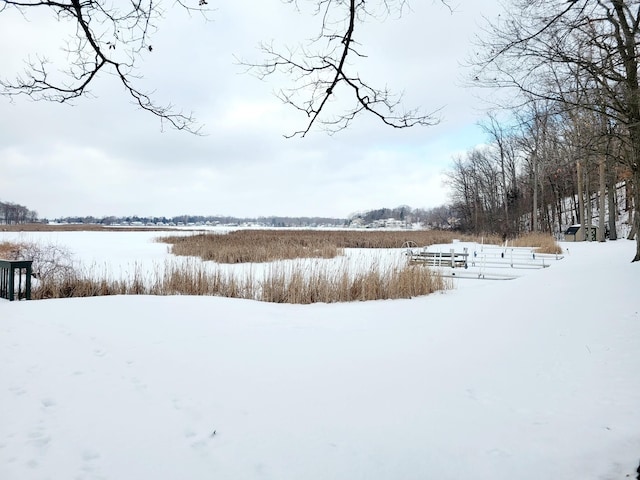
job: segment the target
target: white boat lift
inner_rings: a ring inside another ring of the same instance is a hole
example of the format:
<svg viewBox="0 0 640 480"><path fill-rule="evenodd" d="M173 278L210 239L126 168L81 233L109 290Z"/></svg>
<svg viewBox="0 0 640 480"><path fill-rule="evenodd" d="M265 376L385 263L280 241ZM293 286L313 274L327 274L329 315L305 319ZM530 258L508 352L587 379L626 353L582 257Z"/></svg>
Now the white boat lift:
<svg viewBox="0 0 640 480"><path fill-rule="evenodd" d="M562 259L563 255L555 254L538 254L533 248L489 246L481 245L471 251L468 247L464 247L461 252L451 248L447 250L440 248L436 250L432 247L418 247L412 242L407 242L402 246L410 264L421 264L436 268L442 276L456 278L507 280L518 278L518 275L505 273L487 272L486 269L540 269L549 267L552 262Z"/></svg>

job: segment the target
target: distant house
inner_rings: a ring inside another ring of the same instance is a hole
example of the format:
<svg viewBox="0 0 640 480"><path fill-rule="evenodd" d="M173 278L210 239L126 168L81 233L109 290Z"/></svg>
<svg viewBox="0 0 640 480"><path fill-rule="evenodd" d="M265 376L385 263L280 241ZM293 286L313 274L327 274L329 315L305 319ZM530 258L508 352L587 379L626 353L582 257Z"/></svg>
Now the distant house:
<svg viewBox="0 0 640 480"><path fill-rule="evenodd" d="M384 226L387 228L402 228L406 227L406 222L401 220L397 220L393 218L389 218L384 221L385 222Z"/></svg>
<svg viewBox="0 0 640 480"><path fill-rule="evenodd" d="M405 221L397 220L393 218L387 218L385 219L374 220L369 226L372 228L391 228L393 229L406 228L407 225Z"/></svg>
<svg viewBox="0 0 640 480"><path fill-rule="evenodd" d="M571 226L565 231L564 236L565 241L569 242L584 241L585 239L593 241L596 241L598 237L598 227L594 226L588 227L584 227L580 224L576 224ZM585 237L585 229L587 234Z"/></svg>

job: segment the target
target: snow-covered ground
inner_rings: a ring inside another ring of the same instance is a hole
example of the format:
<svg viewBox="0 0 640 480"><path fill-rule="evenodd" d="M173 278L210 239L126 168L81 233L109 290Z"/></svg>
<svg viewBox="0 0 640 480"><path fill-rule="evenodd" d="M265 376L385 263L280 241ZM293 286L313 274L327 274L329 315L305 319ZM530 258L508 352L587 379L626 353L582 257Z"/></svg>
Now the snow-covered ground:
<svg viewBox="0 0 640 480"><path fill-rule="evenodd" d="M133 479L297 479L437 479L538 480L634 478L640 454L640 265L630 263L636 244L621 239L617 242L562 244L570 249L564 259L510 281L455 280L460 288L422 298L345 304L281 305L212 297L115 297L0 303L0 480ZM168 246L140 239L139 245L125 232L84 241L75 233L56 238L88 262L163 260ZM110 239L103 249L95 246L104 237Z"/></svg>

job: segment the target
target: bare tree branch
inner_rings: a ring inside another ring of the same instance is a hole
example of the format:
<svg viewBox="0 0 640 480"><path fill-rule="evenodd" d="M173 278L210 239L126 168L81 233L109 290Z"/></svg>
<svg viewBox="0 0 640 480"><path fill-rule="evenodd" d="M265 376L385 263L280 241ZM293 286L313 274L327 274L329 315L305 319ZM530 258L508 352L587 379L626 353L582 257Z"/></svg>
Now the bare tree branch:
<svg viewBox="0 0 640 480"><path fill-rule="evenodd" d="M134 72L135 63L143 53L153 52L150 35L155 29L155 23L162 14L159 3L155 0L131 0L108 6L98 0L71 0L65 2L42 0L3 0L0 13L11 7L26 15L27 8L42 7L51 9L60 20L72 20L77 28L65 49L69 57L68 67L63 73L63 78L52 78L51 63L47 58L39 57L26 59L25 71L12 80L0 79L0 94L8 96L26 95L33 99L67 103L90 93L89 88L102 71L113 73L138 106L156 116L176 129L198 134L201 128L191 113L183 113L170 104L162 105L153 100L150 93L141 90L134 82L139 78ZM200 0L197 7L192 7L180 1L176 2L190 12L206 13L206 1Z"/></svg>
<svg viewBox="0 0 640 480"><path fill-rule="evenodd" d="M316 0L315 15L321 19L318 37L311 39L311 46L280 50L272 44L264 44L260 46L266 58L262 63L239 62L261 79L278 72L284 73L292 78L293 87L279 90L277 95L283 102L306 114L309 119L304 128L294 132L286 137L306 136L315 124L320 124L331 133L347 128L358 115L365 112L373 115L389 126L396 128L406 128L418 125L433 125L438 123L437 112L424 113L420 109L402 110L402 95L395 95L386 88L374 87L355 73L350 72L349 57L362 58L366 56L358 50L358 44L355 39L355 32L358 25L381 14L373 12L364 0ZM331 100L344 98L350 96L353 106L333 117L327 117L327 105ZM405 0L384 0L379 3L380 10L388 16L394 8L400 15L406 6ZM293 4L298 7L296 0L288 0ZM320 51L312 50L320 45Z"/></svg>
<svg viewBox="0 0 640 480"><path fill-rule="evenodd" d="M304 127L290 135L304 137L314 125L321 125L331 132L347 128L360 113L371 114L387 125L396 128L407 128L417 125L432 125L438 123L437 111L426 113L417 108L405 110L402 105L402 95L394 94L386 87L376 87L358 74L351 60L365 58L355 37L359 26L368 21L384 19L393 15L401 16L408 7L408 0L282 0L299 9L303 2L312 4L320 24L317 35L308 47L280 49L268 44L261 46L267 60L256 64L242 62L261 78L281 71L289 76L293 86L278 91L279 99L307 115L308 119ZM27 10L39 8L52 10L60 21L70 22L76 27L64 49L68 56L65 70L59 71L48 58L41 56L26 59L25 71L12 79L0 79L0 94L11 97L25 95L37 100L70 103L80 97L90 95L90 88L102 73L114 74L126 92L140 108L153 114L174 128L198 134L200 128L192 114L176 110L172 104L162 105L152 98L152 93L141 90L135 68L141 56L154 51L150 38L163 11L159 0L122 0L111 3L100 0L0 0L0 13L13 8L26 17ZM207 14L207 0L175 0L176 4L189 12ZM336 101L350 105L335 115L329 115L329 104ZM444 6L453 12L447 0L439 0Z"/></svg>

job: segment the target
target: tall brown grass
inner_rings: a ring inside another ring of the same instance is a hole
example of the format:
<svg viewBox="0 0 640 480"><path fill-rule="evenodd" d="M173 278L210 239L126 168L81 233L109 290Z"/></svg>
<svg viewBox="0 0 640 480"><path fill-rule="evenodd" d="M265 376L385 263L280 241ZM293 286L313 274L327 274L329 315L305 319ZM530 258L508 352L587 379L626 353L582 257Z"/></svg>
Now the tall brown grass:
<svg viewBox="0 0 640 480"><path fill-rule="evenodd" d="M322 260L312 263L293 260L304 258L333 259L348 248L400 248L406 241L421 246L451 242L455 238L465 241L481 241L486 244L502 244L500 237L475 237L437 231L364 231L242 230L224 234L204 234L164 237L158 240L171 244L171 253L195 258L179 262L170 262L156 272L144 272L140 267L122 279L106 278L95 271L72 268L70 253L60 248L5 242L0 243L0 256L11 259L33 255L42 272L32 288L32 298L56 298L130 294L167 295L208 295L259 300L268 302L305 304L319 302L326 303L415 297L450 288L451 284L435 272L423 267L402 264L382 265L375 262L363 268L351 269L345 264L337 268ZM551 235L529 234L509 241L509 245L533 247L542 253L560 253L561 249ZM251 272L233 273L219 265L201 263L195 257L220 263L272 262L264 275L258 276ZM292 260L283 264L275 260Z"/></svg>
<svg viewBox="0 0 640 480"><path fill-rule="evenodd" d="M218 263L260 263L272 261L299 258L334 258L342 252L336 244L325 237L309 231L240 230L224 234L207 234L201 233L185 236L175 236L159 237L158 241L171 244L170 250L174 255L199 257L206 261L214 261Z"/></svg>
<svg viewBox="0 0 640 480"><path fill-rule="evenodd" d="M344 248L399 248L409 242L421 247L436 244L449 244L455 239L463 241L500 245L504 242L499 235L462 235L452 231L420 230L386 231L376 230L310 230L280 229L278 230L237 230L227 234L199 233L191 235L158 237L158 241L171 244L170 251L176 255L198 257L206 261L214 261L218 263L259 263L298 258L333 258L342 254ZM540 253L560 253L561 249L550 235L540 234L526 234L509 241L509 245L539 248Z"/></svg>
<svg viewBox="0 0 640 480"><path fill-rule="evenodd" d="M363 270L351 267L344 263L337 264L320 260L313 264L301 261L273 263L259 277L250 270L243 273L234 273L220 266L206 264L195 259L180 261L169 261L162 267L149 272L137 265L121 279L113 279L91 267L81 269L73 266L70 253L61 247L24 242L19 243L1 242L0 254L11 259L16 259L28 256L34 256L34 272L40 272L33 282L32 299L62 298L119 295L210 295L257 300L269 302L305 304L320 302L327 303L415 297L450 288L450 284L436 273L424 268L417 268L400 262L382 267L375 262ZM320 244L306 241L297 243L305 251L310 248L318 248Z"/></svg>
<svg viewBox="0 0 640 480"><path fill-rule="evenodd" d="M101 278L91 272L76 272L60 277L38 282L32 292L33 299L81 297L113 295L206 295L248 299L278 303L307 304L320 302L327 303L406 298L425 295L450 288L451 284L436 273L426 268L403 265L390 266L385 268L374 266L367 270L354 272L318 265L311 267L300 264L275 264L259 280L250 272L243 274L232 274L219 269L206 268L201 262L169 263L162 273L144 274L139 268L129 278L117 280Z"/></svg>
<svg viewBox="0 0 640 480"><path fill-rule="evenodd" d="M0 244L0 258L8 260L15 260L18 256L22 246L18 243L3 241Z"/></svg>
<svg viewBox="0 0 640 480"><path fill-rule="evenodd" d="M341 254L344 248L398 248L409 241L421 246L439 243L449 243L455 238L471 239L471 237L457 235L452 232L419 230L395 231L349 230L238 230L227 234L199 233L194 235L158 237L158 241L171 244L170 251L176 255L199 257L204 260L222 263L258 263L297 258L333 258Z"/></svg>
<svg viewBox="0 0 640 480"><path fill-rule="evenodd" d="M562 249L558 244L554 237L547 233L527 233L508 241L508 246L519 247L530 247L535 248L537 252L541 253L556 254L562 253Z"/></svg>
<svg viewBox="0 0 640 480"><path fill-rule="evenodd" d="M426 295L434 292L451 288L451 283L429 269L397 264L383 267L375 264L364 270L351 272L347 269L333 270L316 266L305 269L298 266L288 267L281 264L275 264L261 284L259 299L266 302L303 304L320 302L325 303L407 298Z"/></svg>

